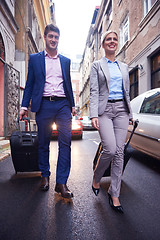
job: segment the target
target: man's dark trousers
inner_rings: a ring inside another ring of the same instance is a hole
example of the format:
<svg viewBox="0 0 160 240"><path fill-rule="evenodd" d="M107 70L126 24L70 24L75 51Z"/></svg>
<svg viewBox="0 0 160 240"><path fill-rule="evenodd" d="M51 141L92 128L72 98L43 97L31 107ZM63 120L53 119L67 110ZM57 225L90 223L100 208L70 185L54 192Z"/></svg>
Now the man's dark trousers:
<svg viewBox="0 0 160 240"><path fill-rule="evenodd" d="M40 109L36 114L36 120L38 128L39 148L38 152L39 156L39 167L42 174L42 177L46 177L50 175L49 152L49 147L52 129L53 122L56 122L57 127L59 135L58 137L59 151L57 164L56 179L56 183L62 184L66 184L69 175L71 164L71 112L71 108L67 99L67 98L61 99L63 100L50 101L43 98Z"/></svg>

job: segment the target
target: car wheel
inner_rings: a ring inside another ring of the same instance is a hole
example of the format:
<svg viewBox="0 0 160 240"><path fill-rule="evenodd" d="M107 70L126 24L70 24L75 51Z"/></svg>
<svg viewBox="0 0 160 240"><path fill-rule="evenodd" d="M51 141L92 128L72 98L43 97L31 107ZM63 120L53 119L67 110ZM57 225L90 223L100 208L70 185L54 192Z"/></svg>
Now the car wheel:
<svg viewBox="0 0 160 240"><path fill-rule="evenodd" d="M79 138L80 139L82 139L82 133Z"/></svg>

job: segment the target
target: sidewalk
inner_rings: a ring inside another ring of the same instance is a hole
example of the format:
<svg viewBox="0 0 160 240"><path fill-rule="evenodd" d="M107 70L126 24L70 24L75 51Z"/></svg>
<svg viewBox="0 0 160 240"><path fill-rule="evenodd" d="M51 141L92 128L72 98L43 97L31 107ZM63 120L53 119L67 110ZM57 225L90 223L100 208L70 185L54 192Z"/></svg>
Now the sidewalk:
<svg viewBox="0 0 160 240"><path fill-rule="evenodd" d="M8 157L8 155L9 157L11 153L10 148L10 144L9 140L5 140L5 138L1 137L0 138L0 161Z"/></svg>

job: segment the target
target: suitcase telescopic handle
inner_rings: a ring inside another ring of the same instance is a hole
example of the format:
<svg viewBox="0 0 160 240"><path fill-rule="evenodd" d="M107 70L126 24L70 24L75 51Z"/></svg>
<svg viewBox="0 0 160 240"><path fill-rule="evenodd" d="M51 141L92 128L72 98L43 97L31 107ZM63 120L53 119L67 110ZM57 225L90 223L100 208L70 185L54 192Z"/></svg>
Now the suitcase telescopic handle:
<svg viewBox="0 0 160 240"><path fill-rule="evenodd" d="M30 118L28 117L22 117L21 121L22 120L23 122L23 120L27 120L29 124L30 140L30 142L33 142L32 134L31 133L31 129ZM24 142L22 136L22 132L20 128L20 119L19 116L17 120L18 124L18 127L21 134L20 133L21 139L22 144Z"/></svg>
<svg viewBox="0 0 160 240"><path fill-rule="evenodd" d="M23 118L20 120L19 116L17 119L17 120L19 128L19 129L21 132L20 127L20 123L19 123L22 119L22 122L23 120L27 120L29 124L29 131L31 132L30 118L28 117L21 117Z"/></svg>

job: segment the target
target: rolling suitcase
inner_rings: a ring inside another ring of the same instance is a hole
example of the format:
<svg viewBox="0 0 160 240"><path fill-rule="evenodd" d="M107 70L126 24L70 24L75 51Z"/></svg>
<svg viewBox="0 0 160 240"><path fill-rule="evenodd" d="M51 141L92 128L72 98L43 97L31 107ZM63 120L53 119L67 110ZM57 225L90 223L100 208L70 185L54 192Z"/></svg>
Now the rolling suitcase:
<svg viewBox="0 0 160 240"><path fill-rule="evenodd" d="M138 125L138 121L137 119L134 123L133 129L129 138L125 145L124 152L124 159L123 172L131 156L131 154L132 152L127 149L129 145L131 139L134 133L134 132ZM99 160L101 153L103 150L103 146L101 142L100 141L95 157L93 163L93 171L95 168L98 160ZM109 166L105 171L103 177L105 177L110 176L111 166L111 162Z"/></svg>
<svg viewBox="0 0 160 240"><path fill-rule="evenodd" d="M38 162L38 135L36 131L31 131L30 119L28 118L23 118L23 120L27 120L29 124L29 131L21 131L20 128L19 119L18 122L18 131L13 132L10 138L11 155L13 163L16 173L19 172L26 172L39 171Z"/></svg>

